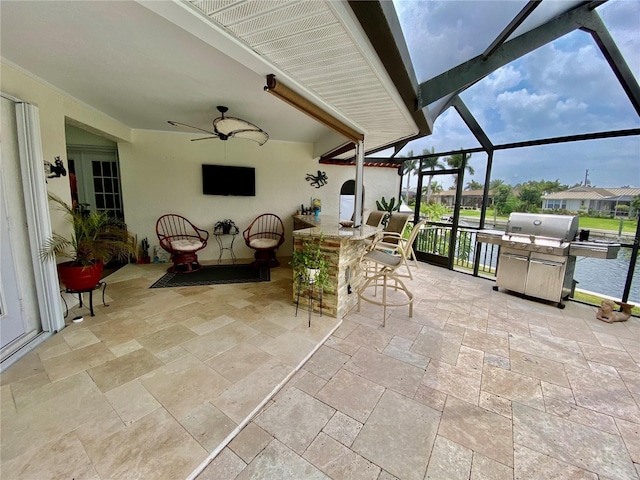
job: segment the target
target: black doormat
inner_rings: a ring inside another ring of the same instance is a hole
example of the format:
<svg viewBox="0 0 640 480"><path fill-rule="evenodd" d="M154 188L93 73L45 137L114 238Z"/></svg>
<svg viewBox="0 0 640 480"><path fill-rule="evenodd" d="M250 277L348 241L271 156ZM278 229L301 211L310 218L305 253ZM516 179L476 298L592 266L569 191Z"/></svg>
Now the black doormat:
<svg viewBox="0 0 640 480"><path fill-rule="evenodd" d="M261 282L270 281L270 273L269 268L265 267L256 269L250 264L234 264L232 265L209 265L196 272L175 274L176 273L167 273L152 285L150 288L180 287L238 283Z"/></svg>

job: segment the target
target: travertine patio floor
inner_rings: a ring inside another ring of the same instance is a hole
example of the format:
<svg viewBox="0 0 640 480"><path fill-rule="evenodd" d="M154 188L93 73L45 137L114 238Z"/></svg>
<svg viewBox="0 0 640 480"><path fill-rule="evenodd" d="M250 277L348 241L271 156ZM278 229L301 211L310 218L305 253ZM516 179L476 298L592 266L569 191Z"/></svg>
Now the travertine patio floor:
<svg viewBox="0 0 640 480"><path fill-rule="evenodd" d="M360 312L353 312L275 396L268 398L339 322L314 314L309 330L306 313L293 317L289 268L273 269L270 283L148 290L148 286L162 274L160 267L130 265L108 278L109 307L97 306L96 316L64 329L2 374L1 478L88 478L229 479L503 479L639 479L640 463L640 323L637 318L610 326L595 319L595 308L571 302L564 309L492 290L492 282L422 264L409 286L417 297L412 319L406 307L397 307L381 328L382 308L364 303ZM215 459L198 475L199 469L220 449Z"/></svg>

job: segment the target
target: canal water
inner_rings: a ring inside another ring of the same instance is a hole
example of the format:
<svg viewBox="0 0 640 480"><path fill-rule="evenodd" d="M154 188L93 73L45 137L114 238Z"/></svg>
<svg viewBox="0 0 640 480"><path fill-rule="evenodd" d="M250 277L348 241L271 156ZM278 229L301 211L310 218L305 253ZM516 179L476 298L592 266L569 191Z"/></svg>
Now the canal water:
<svg viewBox="0 0 640 480"><path fill-rule="evenodd" d="M621 249L616 259L601 259L581 257L577 257L574 275L574 280L578 281L577 289L590 291L616 298L621 298L623 293L630 259L630 255L628 249ZM629 298L629 303L640 304L640 262L637 262L634 271L634 280L631 286Z"/></svg>

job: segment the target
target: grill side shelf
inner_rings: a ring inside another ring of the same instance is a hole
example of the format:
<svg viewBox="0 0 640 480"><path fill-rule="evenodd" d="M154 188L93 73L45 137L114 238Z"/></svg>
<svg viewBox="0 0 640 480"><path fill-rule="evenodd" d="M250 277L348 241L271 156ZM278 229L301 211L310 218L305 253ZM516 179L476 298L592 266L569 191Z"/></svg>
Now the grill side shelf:
<svg viewBox="0 0 640 480"><path fill-rule="evenodd" d="M498 231L491 231L481 230L477 232L476 241L482 243L496 244L498 245L501 243L504 232Z"/></svg>
<svg viewBox="0 0 640 480"><path fill-rule="evenodd" d="M590 244L582 243L572 243L570 246L569 255L605 259L616 259L620 248L620 244L610 244L606 245L601 243L594 243Z"/></svg>

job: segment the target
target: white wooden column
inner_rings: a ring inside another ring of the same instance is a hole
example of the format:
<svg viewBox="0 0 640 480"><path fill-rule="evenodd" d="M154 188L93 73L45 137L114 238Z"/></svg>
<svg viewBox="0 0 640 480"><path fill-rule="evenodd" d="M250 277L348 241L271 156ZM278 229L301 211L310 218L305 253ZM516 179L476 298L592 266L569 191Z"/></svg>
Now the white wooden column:
<svg viewBox="0 0 640 480"><path fill-rule="evenodd" d="M354 227L358 227L362 225L363 192L363 182L364 160L364 141L359 141L356 145L356 169L355 184Z"/></svg>

